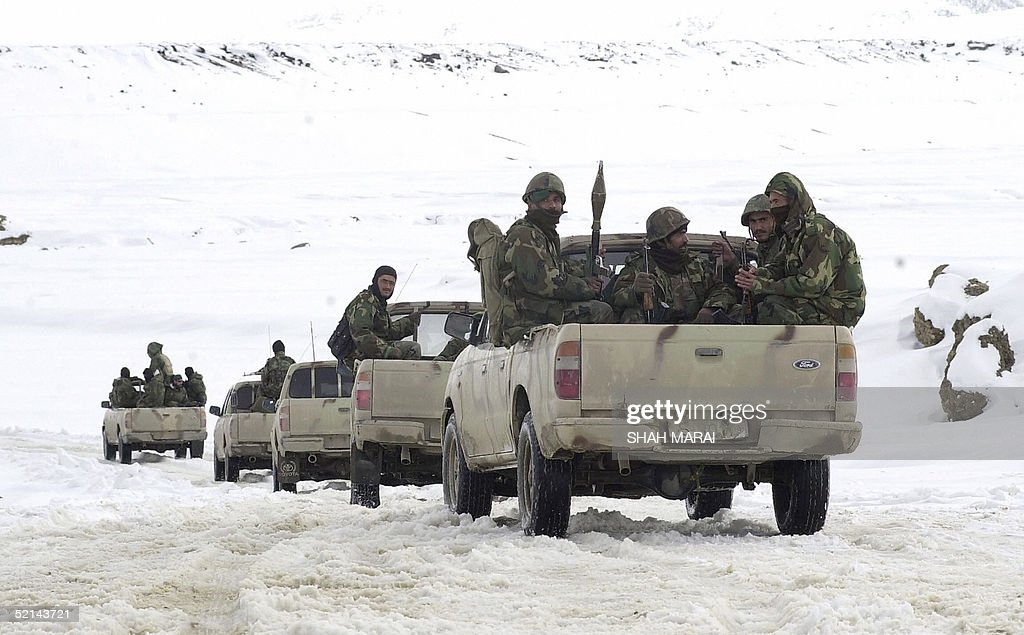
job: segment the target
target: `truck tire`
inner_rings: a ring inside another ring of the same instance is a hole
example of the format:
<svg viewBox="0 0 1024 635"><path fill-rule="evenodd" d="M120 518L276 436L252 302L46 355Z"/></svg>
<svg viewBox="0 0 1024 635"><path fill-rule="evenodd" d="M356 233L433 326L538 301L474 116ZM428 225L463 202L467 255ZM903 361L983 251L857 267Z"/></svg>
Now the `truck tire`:
<svg viewBox="0 0 1024 635"><path fill-rule="evenodd" d="M350 499L350 504L359 505L370 508L377 508L380 504L380 486L383 456L381 447L378 443L365 442L363 449L359 449L353 441L351 446L350 461L350 478L351 482Z"/></svg>
<svg viewBox="0 0 1024 635"><path fill-rule="evenodd" d="M731 508L733 499L733 490L728 490L693 492L686 497L686 509L688 517L693 520L697 520L711 517L721 509L727 509Z"/></svg>
<svg viewBox="0 0 1024 635"><path fill-rule="evenodd" d="M104 433L102 436L103 447L104 451L104 459L108 461L112 461L116 458L118 450L117 445L108 442Z"/></svg>
<svg viewBox="0 0 1024 635"><path fill-rule="evenodd" d="M213 467L214 471L214 480L217 482L221 482L225 480L225 461L220 460L214 455Z"/></svg>
<svg viewBox="0 0 1024 635"><path fill-rule="evenodd" d="M360 505L369 508L375 508L380 506L380 484L357 483L353 482L351 485L350 504L355 505Z"/></svg>
<svg viewBox="0 0 1024 635"><path fill-rule="evenodd" d="M132 450L131 445L119 440L118 447L118 451L120 459L120 464L130 464L132 460Z"/></svg>
<svg viewBox="0 0 1024 635"><path fill-rule="evenodd" d="M238 482L240 471L240 461L239 457L232 457L226 456L224 464L225 466L225 480L229 482Z"/></svg>
<svg viewBox="0 0 1024 635"><path fill-rule="evenodd" d="M191 458L197 458L202 459L204 452L204 442L199 440L189 442L189 453Z"/></svg>
<svg viewBox="0 0 1024 635"><path fill-rule="evenodd" d="M187 458L188 447L187 443L174 449L174 455L175 459L183 459Z"/></svg>
<svg viewBox="0 0 1024 635"><path fill-rule="evenodd" d="M774 512L780 532L786 535L811 535L822 529L826 519L829 496L830 465L828 458L823 460L789 461L780 461L775 463L775 474L772 484L772 489Z"/></svg>
<svg viewBox="0 0 1024 635"><path fill-rule="evenodd" d="M453 512L457 514L469 513L474 519L490 515L492 507L494 478L492 474L474 472L468 467L463 449L458 437L456 416L453 412L449 417L445 429L442 445L442 482L445 505Z"/></svg>
<svg viewBox="0 0 1024 635"><path fill-rule="evenodd" d="M527 413L520 430L518 445L517 485L521 522L525 534L564 537L567 531L570 513L573 466L571 461L546 459L542 454L534 427L532 413Z"/></svg>

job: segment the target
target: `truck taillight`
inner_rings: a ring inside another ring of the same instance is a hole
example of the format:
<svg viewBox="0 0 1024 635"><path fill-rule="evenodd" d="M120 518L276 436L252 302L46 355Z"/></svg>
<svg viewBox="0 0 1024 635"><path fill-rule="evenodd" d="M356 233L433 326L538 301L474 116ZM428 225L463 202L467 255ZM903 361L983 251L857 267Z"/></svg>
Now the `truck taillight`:
<svg viewBox="0 0 1024 635"><path fill-rule="evenodd" d="M372 393L371 372L361 372L356 376L354 393L355 397L355 409L360 410L368 411L371 409Z"/></svg>
<svg viewBox="0 0 1024 635"><path fill-rule="evenodd" d="M556 394L559 399L580 399L581 354L579 341L565 341L557 347L554 368L554 381Z"/></svg>
<svg viewBox="0 0 1024 635"><path fill-rule="evenodd" d="M290 431L290 407L286 404L281 404L278 410L278 415L279 429L282 431Z"/></svg>
<svg viewBox="0 0 1024 635"><path fill-rule="evenodd" d="M857 369L856 348L851 344L839 343L837 349L836 401L857 401Z"/></svg>
<svg viewBox="0 0 1024 635"><path fill-rule="evenodd" d="M125 412L124 422L124 426L126 430L130 430L132 423L132 409L127 409Z"/></svg>

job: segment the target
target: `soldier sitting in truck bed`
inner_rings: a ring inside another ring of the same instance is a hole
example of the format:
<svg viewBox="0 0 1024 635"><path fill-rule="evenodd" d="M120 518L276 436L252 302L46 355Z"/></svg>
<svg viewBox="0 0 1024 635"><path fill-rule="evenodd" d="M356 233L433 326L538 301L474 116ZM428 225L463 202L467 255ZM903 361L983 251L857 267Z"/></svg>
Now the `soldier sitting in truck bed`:
<svg viewBox="0 0 1024 635"><path fill-rule="evenodd" d="M165 407L184 407L188 405L189 398L184 386L183 378L176 374L171 376L171 381L169 385L165 387L164 404Z"/></svg>
<svg viewBox="0 0 1024 635"><path fill-rule="evenodd" d="M111 407L118 408L135 408L139 399L139 393L135 386L142 384L142 380L136 377L132 377L130 371L127 367L122 367L119 376L113 381L112 390L109 395Z"/></svg>
<svg viewBox="0 0 1024 635"><path fill-rule="evenodd" d="M162 376L154 372L151 368L146 368L143 372L143 376L145 381L144 390L140 397L135 407L142 408L159 408L164 406L164 399L165 388Z"/></svg>
<svg viewBox="0 0 1024 635"><path fill-rule="evenodd" d="M705 260L690 253L687 247L688 218L675 207L662 207L651 214L646 222L647 238L650 245L649 260L642 250L630 256L615 280L611 300L612 305L622 312L620 321L624 323L648 323L670 324L689 323L708 324L715 323L715 310L727 313L736 302L735 292L723 281L716 279ZM644 295L651 299L649 311L644 308Z"/></svg>

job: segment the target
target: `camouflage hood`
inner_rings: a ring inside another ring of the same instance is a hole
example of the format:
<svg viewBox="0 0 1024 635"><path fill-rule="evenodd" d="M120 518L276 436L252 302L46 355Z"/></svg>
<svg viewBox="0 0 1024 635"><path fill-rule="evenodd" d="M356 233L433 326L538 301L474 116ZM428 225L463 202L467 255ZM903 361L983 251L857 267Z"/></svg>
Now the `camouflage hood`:
<svg viewBox="0 0 1024 635"><path fill-rule="evenodd" d="M474 266L478 268L477 255L480 248L485 242L494 238L504 236L499 228L492 220L485 218L481 218L475 220L470 223L468 228L469 248L467 252L467 258L474 263Z"/></svg>
<svg viewBox="0 0 1024 635"><path fill-rule="evenodd" d="M781 172L772 177L765 191L766 196L773 191L783 194L790 202L790 210L786 219L781 223L784 231L791 233L800 227L803 222L811 218L817 213L813 201L800 180L789 172Z"/></svg>
<svg viewBox="0 0 1024 635"><path fill-rule="evenodd" d="M147 347L147 355L152 358L162 352L162 344L154 341L149 343Z"/></svg>

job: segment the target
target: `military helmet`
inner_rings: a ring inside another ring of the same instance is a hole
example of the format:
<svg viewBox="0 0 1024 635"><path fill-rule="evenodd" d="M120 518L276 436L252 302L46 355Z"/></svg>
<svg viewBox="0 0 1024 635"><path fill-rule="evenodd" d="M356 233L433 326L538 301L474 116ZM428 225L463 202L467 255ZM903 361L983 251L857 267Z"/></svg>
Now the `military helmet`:
<svg viewBox="0 0 1024 635"><path fill-rule="evenodd" d="M749 226L749 217L756 212L766 212L770 213L770 205L768 196L764 194L759 194L750 198L746 204L741 215L741 224L744 226Z"/></svg>
<svg viewBox="0 0 1024 635"><path fill-rule="evenodd" d="M553 191L559 193L563 204L565 203L566 197L563 183L561 179L552 173L548 172L541 172L533 177L528 184L525 192L522 198L523 202L529 204L531 195L536 192L545 191Z"/></svg>
<svg viewBox="0 0 1024 635"><path fill-rule="evenodd" d="M648 241L652 243L665 238L679 230L684 229L688 226L689 220L681 211L674 207L662 207L653 212L648 218L646 224L647 237Z"/></svg>

